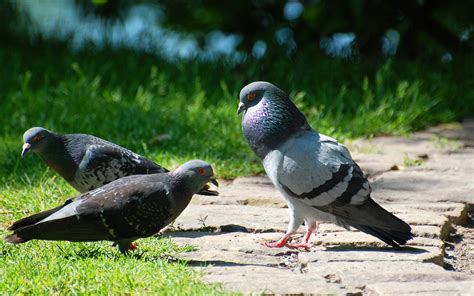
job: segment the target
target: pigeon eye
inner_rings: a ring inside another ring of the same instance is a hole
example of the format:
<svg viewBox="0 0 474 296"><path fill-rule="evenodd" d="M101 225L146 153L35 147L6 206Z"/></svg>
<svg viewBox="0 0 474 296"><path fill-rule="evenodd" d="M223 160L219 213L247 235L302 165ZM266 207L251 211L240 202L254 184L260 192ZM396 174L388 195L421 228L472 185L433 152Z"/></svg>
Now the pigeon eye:
<svg viewBox="0 0 474 296"><path fill-rule="evenodd" d="M254 100L256 98L256 94L255 93L251 93L247 95L247 100L250 101Z"/></svg>
<svg viewBox="0 0 474 296"><path fill-rule="evenodd" d="M33 139L34 142L38 142L43 138L39 135L36 135Z"/></svg>
<svg viewBox="0 0 474 296"><path fill-rule="evenodd" d="M205 173L205 169L204 168L200 168L199 167L198 172L200 175L204 175Z"/></svg>

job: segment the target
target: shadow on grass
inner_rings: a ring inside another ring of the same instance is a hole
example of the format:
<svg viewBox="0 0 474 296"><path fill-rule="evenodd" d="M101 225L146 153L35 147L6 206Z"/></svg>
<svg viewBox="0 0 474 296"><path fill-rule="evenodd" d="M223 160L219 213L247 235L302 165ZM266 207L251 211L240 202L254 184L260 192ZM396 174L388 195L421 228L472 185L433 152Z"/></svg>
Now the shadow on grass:
<svg viewBox="0 0 474 296"><path fill-rule="evenodd" d="M63 250L58 244L57 246L61 253L61 257L67 260L90 259L100 259L105 258L108 260L116 261L121 260L125 258L143 261L144 262L148 262L165 261L168 263L180 263L185 264L187 260L180 259L172 255L168 252L159 253L159 250L137 250L131 251L124 253L119 252L117 248L111 244L110 249L102 247L76 247L74 250L68 251Z"/></svg>
<svg viewBox="0 0 474 296"><path fill-rule="evenodd" d="M112 250L105 250L102 248L86 248L86 247L75 250L71 252L65 252L62 248L58 246L61 251L63 258L67 260L90 259L96 259L107 258L107 260L119 261L125 258L129 259L138 260L145 262L151 262L164 261L167 263L174 263L186 265L193 267L205 267L210 265L227 267L234 266L268 266L267 264L243 263L238 263L221 260L190 260L178 258L168 253L154 254L150 250L140 251L134 251L123 254L118 251Z"/></svg>

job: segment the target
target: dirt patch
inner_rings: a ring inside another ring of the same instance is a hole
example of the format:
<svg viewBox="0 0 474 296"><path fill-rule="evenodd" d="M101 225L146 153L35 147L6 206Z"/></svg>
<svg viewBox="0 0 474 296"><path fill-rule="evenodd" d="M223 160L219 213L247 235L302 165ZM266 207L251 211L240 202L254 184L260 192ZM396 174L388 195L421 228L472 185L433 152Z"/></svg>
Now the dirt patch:
<svg viewBox="0 0 474 296"><path fill-rule="evenodd" d="M474 274L474 219L473 221L474 213L474 207L472 204L469 210L467 223L464 225L455 225L454 230L448 238L446 243L445 254L446 269L470 274Z"/></svg>

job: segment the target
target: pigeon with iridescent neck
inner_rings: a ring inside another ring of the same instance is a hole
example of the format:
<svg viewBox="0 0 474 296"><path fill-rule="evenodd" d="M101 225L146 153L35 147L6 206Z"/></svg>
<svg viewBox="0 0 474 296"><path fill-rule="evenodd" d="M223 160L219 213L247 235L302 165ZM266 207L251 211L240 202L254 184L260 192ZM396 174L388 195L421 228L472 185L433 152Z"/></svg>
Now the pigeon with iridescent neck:
<svg viewBox="0 0 474 296"><path fill-rule="evenodd" d="M137 247L133 244L134 240L154 235L179 216L188 205L193 195L210 182L217 186L212 167L206 162L199 160L194 160L186 163L172 172L144 175L135 175L122 178L94 190L90 191L68 200L62 205L22 219L12 224L8 229L15 232L4 238L6 242L17 244L33 240L74 241L74 242L108 240L113 241L117 244L121 253Z"/></svg>
<svg viewBox="0 0 474 296"><path fill-rule="evenodd" d="M286 233L278 242L265 243L269 247L307 247L312 232L317 230L318 221L331 222L346 228L352 227L374 236L395 248L413 238L410 226L378 205L371 197L371 187L359 167L352 158L347 148L334 139L319 133L311 128L302 112L296 107L285 92L268 82L250 83L241 90L238 113L244 112L242 120L243 133L249 146L261 159L267 175L286 200L290 213L290 222ZM304 221L307 231L301 244L289 244L288 240Z"/></svg>
<svg viewBox="0 0 474 296"><path fill-rule="evenodd" d="M41 127L33 127L26 131L23 136L24 143L22 153L23 158L29 151L36 154L51 168L59 174L73 187L77 190L82 193L98 188L113 181L126 176L160 173L168 172L168 170L150 160L127 149L115 144L91 135L83 134L61 134L53 132ZM207 185L198 193L204 195L216 195L216 192L209 189Z"/></svg>

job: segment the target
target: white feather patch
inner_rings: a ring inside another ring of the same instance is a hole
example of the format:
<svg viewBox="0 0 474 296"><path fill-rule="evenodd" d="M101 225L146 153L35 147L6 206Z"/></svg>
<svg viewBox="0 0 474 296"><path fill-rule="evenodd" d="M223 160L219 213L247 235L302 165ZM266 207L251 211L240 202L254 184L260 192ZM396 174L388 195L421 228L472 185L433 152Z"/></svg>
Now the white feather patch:
<svg viewBox="0 0 474 296"><path fill-rule="evenodd" d="M363 187L351 198L350 204L355 205L360 205L364 203L367 199L370 193L370 188L368 182L369 181L367 181L363 183Z"/></svg>
<svg viewBox="0 0 474 296"><path fill-rule="evenodd" d="M66 218L77 215L77 211L76 210L77 206L81 204L83 200L79 200L71 203L65 206L60 210L54 213L40 221L35 224L37 224L49 221L61 219Z"/></svg>

